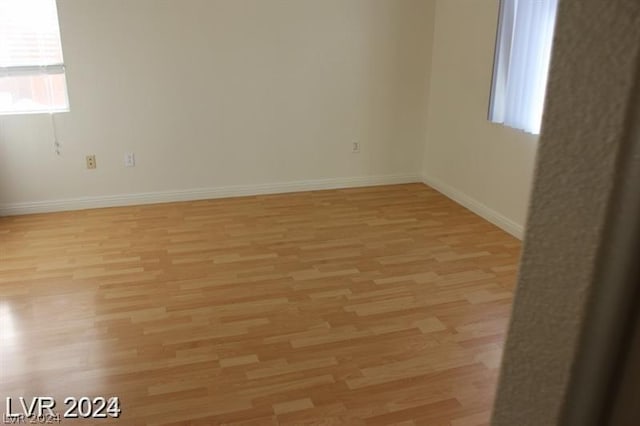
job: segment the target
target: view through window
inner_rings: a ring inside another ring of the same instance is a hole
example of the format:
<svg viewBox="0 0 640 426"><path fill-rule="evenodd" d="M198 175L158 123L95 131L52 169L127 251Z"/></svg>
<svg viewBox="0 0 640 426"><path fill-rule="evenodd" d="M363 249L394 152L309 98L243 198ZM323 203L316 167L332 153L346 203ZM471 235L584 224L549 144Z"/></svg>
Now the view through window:
<svg viewBox="0 0 640 426"><path fill-rule="evenodd" d="M56 5L56 0L0 0L0 114L14 114L68 111L69 107L63 58Z"/></svg>
<svg viewBox="0 0 640 426"><path fill-rule="evenodd" d="M540 133L552 46L558 0L501 0L498 32L497 36L489 120L536 134Z"/></svg>

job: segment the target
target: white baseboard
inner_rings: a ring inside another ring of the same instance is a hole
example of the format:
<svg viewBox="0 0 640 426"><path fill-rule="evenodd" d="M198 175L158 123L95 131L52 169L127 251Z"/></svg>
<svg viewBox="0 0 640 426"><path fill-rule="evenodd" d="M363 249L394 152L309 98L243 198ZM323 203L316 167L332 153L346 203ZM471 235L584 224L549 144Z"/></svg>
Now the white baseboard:
<svg viewBox="0 0 640 426"><path fill-rule="evenodd" d="M450 186L435 178L427 176L423 176L423 183L441 193L461 205L507 232L522 241L524 234L524 226L515 222L459 190Z"/></svg>
<svg viewBox="0 0 640 426"><path fill-rule="evenodd" d="M388 175L380 176L341 178L324 179L270 184L240 185L222 187L142 193L118 195L84 197L67 199L4 204L0 206L0 216L7 216L98 208L199 200L268 194L272 194L357 187L413 183L422 181L419 175Z"/></svg>

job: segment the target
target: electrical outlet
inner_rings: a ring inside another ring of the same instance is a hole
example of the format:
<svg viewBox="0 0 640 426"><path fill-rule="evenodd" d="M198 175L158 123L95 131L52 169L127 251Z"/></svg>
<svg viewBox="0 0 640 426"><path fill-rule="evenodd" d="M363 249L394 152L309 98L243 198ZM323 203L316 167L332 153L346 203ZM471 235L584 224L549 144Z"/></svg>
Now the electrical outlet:
<svg viewBox="0 0 640 426"><path fill-rule="evenodd" d="M135 154L131 152L130 153L126 153L124 157L124 161L125 167L135 167Z"/></svg>
<svg viewBox="0 0 640 426"><path fill-rule="evenodd" d="M95 155L90 155L86 156L86 165L87 169L96 169L97 166L96 159Z"/></svg>
<svg viewBox="0 0 640 426"><path fill-rule="evenodd" d="M352 145L352 153L360 153L360 143L358 142L353 142Z"/></svg>

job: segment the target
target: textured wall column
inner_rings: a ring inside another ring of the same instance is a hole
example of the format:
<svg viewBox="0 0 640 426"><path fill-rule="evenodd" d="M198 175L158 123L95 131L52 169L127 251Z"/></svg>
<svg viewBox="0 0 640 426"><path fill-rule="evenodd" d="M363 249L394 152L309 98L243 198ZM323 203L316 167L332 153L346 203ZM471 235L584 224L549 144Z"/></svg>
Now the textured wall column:
<svg viewBox="0 0 640 426"><path fill-rule="evenodd" d="M625 138L638 72L640 48L640 3L636 0L561 0L548 91L547 103L538 155L536 173L514 310L505 351L493 421L493 426L559 426L559 418L568 386L589 293L595 278L597 256L600 249L620 154Z"/></svg>

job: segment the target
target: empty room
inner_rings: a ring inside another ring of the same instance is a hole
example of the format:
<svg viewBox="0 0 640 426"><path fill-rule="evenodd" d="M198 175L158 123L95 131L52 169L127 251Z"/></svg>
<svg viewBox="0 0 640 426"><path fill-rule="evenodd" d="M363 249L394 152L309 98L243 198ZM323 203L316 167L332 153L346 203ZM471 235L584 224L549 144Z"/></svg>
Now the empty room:
<svg viewBox="0 0 640 426"><path fill-rule="evenodd" d="M489 426L499 388L504 390L504 408L517 393L509 382L522 340L508 334L525 233L531 251L543 235L535 211L529 217L536 172L540 139L551 142L561 120L543 115L548 80L563 88L561 66L555 75L554 37L558 37L558 64L580 48L558 34L555 21L571 24L576 1L455 0L0 0L0 412L3 423L166 425L382 425ZM509 340L515 346L502 369L503 351ZM520 332L517 314L509 333Z"/></svg>

